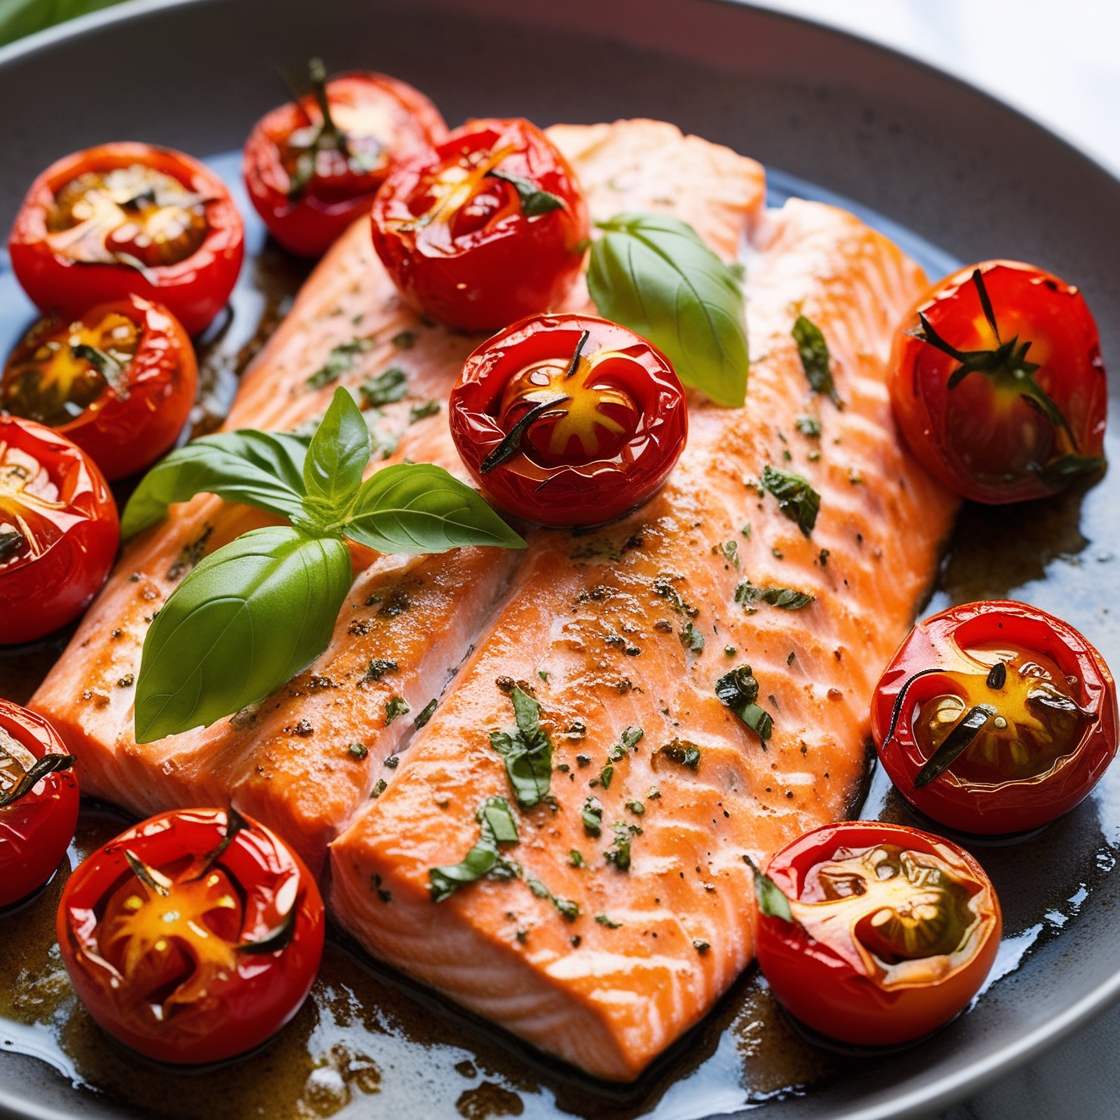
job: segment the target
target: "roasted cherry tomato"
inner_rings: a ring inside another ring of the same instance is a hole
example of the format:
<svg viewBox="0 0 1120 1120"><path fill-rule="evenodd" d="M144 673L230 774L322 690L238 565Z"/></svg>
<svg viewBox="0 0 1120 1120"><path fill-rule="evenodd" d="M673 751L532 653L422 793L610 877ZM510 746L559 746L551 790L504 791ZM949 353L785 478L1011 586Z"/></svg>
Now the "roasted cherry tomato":
<svg viewBox="0 0 1120 1120"><path fill-rule="evenodd" d="M167 306L192 336L202 331L225 304L237 278L243 255L243 228L240 216L223 182L201 163L177 151L136 143L112 143L71 154L52 165L34 181L18 213L8 242L14 271L25 291L42 312L58 311L64 318L75 319L95 305L135 294Z"/></svg>
<svg viewBox="0 0 1120 1120"><path fill-rule="evenodd" d="M781 850L755 880L759 912L756 938L758 963L777 999L802 1023L831 1038L861 1046L895 1045L919 1039L955 1017L979 990L995 959L1003 926L997 896L983 869L967 852L945 840L910 828L878 822L854 821L815 829Z"/></svg>
<svg viewBox="0 0 1120 1120"><path fill-rule="evenodd" d="M394 168L377 196L372 209L373 242L380 258L405 299L418 310L456 329L492 332L528 315L556 309L580 272L589 233L587 209L572 168L541 131L526 120L475 120L452 132L445 141Z"/></svg>
<svg viewBox="0 0 1120 1120"><path fill-rule="evenodd" d="M243 172L252 203L271 233L289 251L308 257L320 256L355 219L368 212L374 196L395 162L444 139L448 130L437 109L423 94L398 79L371 72L352 72L327 81L322 62L314 58L309 69L314 93L271 111L256 124L245 146Z"/></svg>
<svg viewBox="0 0 1120 1120"><path fill-rule="evenodd" d="M38 422L0 415L0 645L26 642L42 636L73 620L84 610L103 583L115 558L119 540L119 521L115 503L102 474L90 458L70 440Z"/></svg>
<svg viewBox="0 0 1120 1120"><path fill-rule="evenodd" d="M596 524L614 519L646 501L662 485L682 452L687 436L687 409L683 389L669 361L652 345L623 326L588 316L568 314L529 318L492 337L468 358L450 397L449 422L456 448L475 480L504 510L538 523L559 526Z"/></svg>
<svg viewBox="0 0 1120 1120"><path fill-rule="evenodd" d="M244 1054L266 1041L294 1016L310 990L322 956L325 924L323 903L314 879L297 855L268 829L231 811L200 809L162 813L131 828L87 858L69 877L59 906L57 931L62 957L78 995L99 1025L132 1049L159 1061L183 1064L211 1063Z"/></svg>
<svg viewBox="0 0 1120 1120"><path fill-rule="evenodd" d="M197 365L192 344L179 322L164 308L136 295L98 306L71 322L54 313L36 322L9 358L0 386L0 410L39 421L63 433L91 456L109 481L125 477L151 464L177 440L193 406L197 383Z"/></svg>
<svg viewBox="0 0 1120 1120"><path fill-rule="evenodd" d="M13 703L0 698L0 908L27 897L49 880L61 861L74 834L79 808L79 789L71 769L75 760L68 755L59 736L45 719Z"/></svg>
<svg viewBox="0 0 1120 1120"><path fill-rule="evenodd" d="M897 333L890 362L889 389L898 424L913 455L945 486L971 500L993 504L1042 497L1060 490L1073 479L1101 468L1107 405L1107 380L1099 349L1097 326L1080 292L1047 272L1015 261L990 261L963 270L938 283L919 303Z"/></svg>
<svg viewBox="0 0 1120 1120"><path fill-rule="evenodd" d="M980 834L1007 834L1037 827L1072 809L1093 789L1117 750L1117 700L1114 679L1097 650L1071 626L1035 607L1012 601L988 601L955 607L919 622L887 667L878 684L872 704L872 731L882 763L903 797L922 813L953 829Z"/></svg>

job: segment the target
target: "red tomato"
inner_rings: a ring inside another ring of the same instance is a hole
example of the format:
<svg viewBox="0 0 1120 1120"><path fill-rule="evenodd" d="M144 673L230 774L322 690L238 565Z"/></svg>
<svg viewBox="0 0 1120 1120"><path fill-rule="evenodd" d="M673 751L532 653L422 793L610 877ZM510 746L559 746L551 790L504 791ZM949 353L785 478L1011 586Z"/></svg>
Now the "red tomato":
<svg viewBox="0 0 1120 1120"><path fill-rule="evenodd" d="M79 996L99 1025L134 1050L156 1060L181 1064L210 1063L241 1055L261 1045L293 1017L310 991L322 956L325 926L323 903L315 881L297 855L266 828L231 811L200 809L169 811L134 826L88 857L67 880L58 911L57 934L63 960Z"/></svg>
<svg viewBox="0 0 1120 1120"><path fill-rule="evenodd" d="M1117 750L1117 698L1113 678L1099 653L1071 626L1039 609L1018 602L988 601L954 607L918 623L891 661L878 684L872 704L872 731L883 765L902 796L921 812L951 828L978 834L1005 834L1035 828L1070 810L1092 790Z"/></svg>
<svg viewBox="0 0 1120 1120"><path fill-rule="evenodd" d="M684 392L669 361L647 341L622 326L589 316L565 314L529 318L490 338L468 358L449 399L449 424L459 455L476 481L503 509L537 523L557 526L597 524L614 519L648 500L667 478L686 444L688 419Z"/></svg>
<svg viewBox="0 0 1120 1120"><path fill-rule="evenodd" d="M54 163L34 181L18 213L8 241L13 269L24 290L43 313L58 310L64 318L78 318L93 305L137 295L167 306L192 336L202 331L225 304L240 271L244 248L242 220L223 182L202 164L181 152L137 143L112 143L75 153Z"/></svg>
<svg viewBox="0 0 1120 1120"><path fill-rule="evenodd" d="M66 437L36 422L0 414L0 645L17 644L39 638L76 618L88 605L105 580L115 558L119 540L119 520L114 500L102 475L90 458Z"/></svg>
<svg viewBox="0 0 1120 1120"><path fill-rule="evenodd" d="M156 461L178 438L193 406L197 384L197 365L193 348L185 330L166 309L136 295L91 309L75 321L63 320L55 312L35 324L10 356L0 383L0 409L52 426L88 453L109 481L129 476Z"/></svg>
<svg viewBox="0 0 1120 1120"><path fill-rule="evenodd" d="M816 829L798 838L772 858L764 872L786 898L790 920L776 915L773 890L756 880L759 909L756 939L758 963L777 999L799 1020L824 1035L859 1046L884 1046L914 1041L943 1025L967 1005L991 970L1000 942L1002 922L998 899L983 869L968 853L948 841L910 828L873 821L853 821Z"/></svg>
<svg viewBox="0 0 1120 1120"><path fill-rule="evenodd" d="M380 258L405 299L417 309L456 329L491 332L529 315L556 308L579 275L590 228L584 199L571 167L541 131L525 120L475 120L452 132L445 141L394 168L373 203L372 240Z"/></svg>
<svg viewBox="0 0 1120 1120"><path fill-rule="evenodd" d="M1080 291L1041 269L1011 261L991 261L965 269L940 282L921 300L896 334L889 370L889 388L895 415L909 448L930 473L950 489L974 501L995 504L1041 497L1058 491L1076 477L1101 468L1107 407L1107 377L1100 357L1097 327Z"/></svg>
<svg viewBox="0 0 1120 1120"><path fill-rule="evenodd" d="M0 908L27 897L49 880L61 861L74 834L79 808L78 785L70 769L75 760L67 753L59 736L45 719L15 704L0 698Z"/></svg>
<svg viewBox="0 0 1120 1120"><path fill-rule="evenodd" d="M312 94L274 109L256 124L244 149L243 173L252 202L273 236L290 252L309 257L319 257L355 219L368 212L374 196L394 163L446 138L447 128L437 109L423 94L402 81L374 72L352 72L327 81L320 60L311 61Z"/></svg>

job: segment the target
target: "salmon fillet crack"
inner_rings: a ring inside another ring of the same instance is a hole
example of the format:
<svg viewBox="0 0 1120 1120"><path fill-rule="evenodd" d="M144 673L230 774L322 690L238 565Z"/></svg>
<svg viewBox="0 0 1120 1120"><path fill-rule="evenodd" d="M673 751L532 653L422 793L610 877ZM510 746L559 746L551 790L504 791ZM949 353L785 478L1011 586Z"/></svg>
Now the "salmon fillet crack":
<svg viewBox="0 0 1120 1120"><path fill-rule="evenodd" d="M746 407L722 409L691 393L689 444L663 491L627 519L588 533L532 530L525 553L469 548L435 557L382 557L354 548L355 582L326 653L272 697L224 722L140 747L133 741L131 689L149 619L195 561L266 517L201 495L132 543L32 706L53 721L80 762L83 790L145 814L175 806L232 805L280 831L318 872L329 858L329 904L336 918L371 952L549 1052L601 1078L628 1081L709 1010L752 957L749 856L760 861L807 829L844 817L864 775L870 693L931 585L956 505L899 447L883 375L893 328L926 285L919 267L849 213L804 201L766 212L763 170L755 162L656 121L552 127L548 132L580 175L595 220L627 210L667 211L686 220L727 261L745 251L751 375ZM246 377L227 426L290 429L321 416L337 383L355 389L392 365L406 371L408 395L367 412L384 452L369 471L406 459L435 462L465 478L447 430L446 413L414 406L445 401L463 360L480 340L426 325L400 303L359 221L329 252ZM512 730L517 695L534 698L553 748L549 798L521 811L491 733ZM502 850L503 878L483 877L435 903L429 870L460 862L481 838L478 811L494 796L512 805L520 843ZM790 328L804 314L825 333L841 408L810 392ZM821 496L820 515L807 536L760 484L766 467L801 474ZM748 664L774 728L765 742L716 697L716 681ZM333 384L316 377L333 351L356 337L366 340ZM592 310L581 284L564 310Z"/></svg>

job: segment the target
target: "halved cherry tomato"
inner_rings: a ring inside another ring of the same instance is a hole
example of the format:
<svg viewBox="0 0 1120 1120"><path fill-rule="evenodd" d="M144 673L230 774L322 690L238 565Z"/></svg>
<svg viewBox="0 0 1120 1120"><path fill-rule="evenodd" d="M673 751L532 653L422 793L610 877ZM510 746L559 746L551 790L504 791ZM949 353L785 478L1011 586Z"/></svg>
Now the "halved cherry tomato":
<svg viewBox="0 0 1120 1120"><path fill-rule="evenodd" d="M967 852L948 841L911 828L872 821L852 821L812 830L778 852L755 882L759 909L756 944L759 965L778 1000L800 1021L830 1038L861 1046L887 1046L916 1040L941 1026L963 1009L980 988L996 957L1003 925L996 893L982 868Z"/></svg>
<svg viewBox="0 0 1120 1120"><path fill-rule="evenodd" d="M18 213L8 241L13 270L25 291L42 312L58 311L64 318L76 318L95 305L136 294L167 306L192 336L202 331L224 306L238 276L244 251L242 220L223 182L201 163L182 153L141 143L112 143L77 152L54 163L34 181Z"/></svg>
<svg viewBox="0 0 1120 1120"><path fill-rule="evenodd" d="M151 464L177 440L194 404L198 366L190 340L179 322L163 307L136 295L112 303L101 304L71 322L53 312L33 325L9 358L0 385L0 410L53 426L89 454L109 481L125 477Z"/></svg>
<svg viewBox="0 0 1120 1120"><path fill-rule="evenodd" d="M951 490L978 502L997 504L1041 497L1058 491L1078 476L1097 471L1101 466L1107 407L1107 381L1094 320L1078 290L1043 270L1012 261L990 261L963 270L943 280L924 296L896 334L889 370L889 388L895 415L909 448L927 470Z"/></svg>
<svg viewBox="0 0 1120 1120"><path fill-rule="evenodd" d="M45 719L7 700L0 699L0 907L8 906L28 896L49 880L61 861L74 834L79 808L78 786L71 768L75 760L68 754L59 736Z"/></svg>
<svg viewBox="0 0 1120 1120"><path fill-rule="evenodd" d="M417 309L452 327L472 331L494 331L524 317L556 308L578 276L590 233L585 202L574 173L563 156L538 128L524 120L475 120L452 132L445 141L395 167L378 194L372 209L373 245L405 299Z"/></svg>
<svg viewBox="0 0 1120 1120"><path fill-rule="evenodd" d="M119 521L115 503L102 474L90 458L68 438L36 422L0 414L0 645L26 642L42 636L73 620L84 610L103 583L115 558L119 540Z"/></svg>
<svg viewBox="0 0 1120 1120"><path fill-rule="evenodd" d="M888 665L876 689L871 712L872 731L882 763L903 797L917 809L948 827L977 834L1007 834L1037 827L1072 809L1093 789L1117 751L1117 697L1113 677L1097 650L1073 627L1037 608L1013 601L988 601L958 606L919 622Z"/></svg>
<svg viewBox="0 0 1120 1120"><path fill-rule="evenodd" d="M309 257L319 257L354 220L367 212L375 194L394 163L446 138L447 128L437 109L423 94L400 80L373 72L352 72L327 80L321 60L313 59L310 66L313 93L272 110L256 124L244 148L243 174L253 204L273 236L290 252Z"/></svg>
<svg viewBox="0 0 1120 1120"><path fill-rule="evenodd" d="M688 422L685 395L670 362L651 344L623 326L589 316L566 314L528 318L493 336L468 358L450 397L449 422L455 444L471 475L501 508L526 519L546 525L587 525L611 521L648 500L667 478L685 446Z"/></svg>
<svg viewBox="0 0 1120 1120"><path fill-rule="evenodd" d="M63 959L79 997L99 1025L134 1050L160 1061L183 1064L209 1063L241 1055L261 1045L294 1016L310 990L321 960L325 927L323 903L315 881L297 855L268 829L231 811L200 809L169 811L134 826L87 858L69 877L60 902L56 932Z"/></svg>

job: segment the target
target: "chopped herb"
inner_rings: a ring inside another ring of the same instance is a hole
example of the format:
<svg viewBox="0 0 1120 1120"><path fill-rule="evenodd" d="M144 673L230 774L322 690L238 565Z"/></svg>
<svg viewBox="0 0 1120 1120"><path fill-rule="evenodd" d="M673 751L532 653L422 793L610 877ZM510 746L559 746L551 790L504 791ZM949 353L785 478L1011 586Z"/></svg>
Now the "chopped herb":
<svg viewBox="0 0 1120 1120"><path fill-rule="evenodd" d="M509 183L517 190L523 215L528 218L539 216L555 210L565 208L565 203L560 197L542 188L528 179L493 168L486 175Z"/></svg>
<svg viewBox="0 0 1120 1120"><path fill-rule="evenodd" d="M126 674L117 680L117 687L124 688L132 687L135 682L134 674Z"/></svg>
<svg viewBox="0 0 1120 1120"><path fill-rule="evenodd" d="M661 795L659 789L656 787L651 787L647 793L647 800L653 800L660 799Z"/></svg>
<svg viewBox="0 0 1120 1120"><path fill-rule="evenodd" d="M502 855L499 846L516 844L519 840L516 824L508 802L501 796L493 796L486 799L474 814L481 827L479 839L460 863L431 868L428 874L432 902L442 902L451 896L460 887L483 878L508 879L517 877L521 867Z"/></svg>
<svg viewBox="0 0 1120 1120"><path fill-rule="evenodd" d="M794 589L778 587L759 587L747 580L741 582L736 586L734 597L736 603L745 606L761 601L782 609L794 610L803 608L814 602L815 596Z"/></svg>
<svg viewBox="0 0 1120 1120"><path fill-rule="evenodd" d="M392 344L399 349L410 349L414 346L416 339L416 333L410 330L402 330L392 337Z"/></svg>
<svg viewBox="0 0 1120 1120"><path fill-rule="evenodd" d="M549 679L549 672L546 670L538 670L538 675L539 679L543 682L547 683Z"/></svg>
<svg viewBox="0 0 1120 1120"><path fill-rule="evenodd" d="M393 723L396 718L411 711L411 707L406 700L399 696L393 695L386 703L385 708L386 712L385 725L387 727Z"/></svg>
<svg viewBox="0 0 1120 1120"><path fill-rule="evenodd" d="M389 367L379 374L365 379L358 388L365 408L373 408L396 402L402 399L407 394L407 373L399 367Z"/></svg>
<svg viewBox="0 0 1120 1120"><path fill-rule="evenodd" d="M582 868L586 866L586 862L582 854L577 849L571 849L569 853L569 862L572 867L578 868Z"/></svg>
<svg viewBox="0 0 1120 1120"><path fill-rule="evenodd" d="M387 782L383 779L378 779L373 788L370 795L370 799L377 799L384 791L387 787Z"/></svg>
<svg viewBox="0 0 1120 1120"><path fill-rule="evenodd" d="M751 522L747 522L741 527L740 532L744 538L750 539L752 530Z"/></svg>
<svg viewBox="0 0 1120 1120"><path fill-rule="evenodd" d="M762 486L777 498L781 512L797 523L804 536L808 537L814 527L821 503L821 498L808 481L801 476L772 467L768 464L764 468L761 479Z"/></svg>
<svg viewBox="0 0 1120 1120"><path fill-rule="evenodd" d="M747 665L738 668L720 678L715 684L715 692L720 701L732 710L737 717L758 734L763 743L771 737L773 726L773 720L770 714L756 703L760 688L759 683L752 673L751 668Z"/></svg>
<svg viewBox="0 0 1120 1120"><path fill-rule="evenodd" d="M823 335L819 328L803 315L800 315L795 322L791 333L797 344L802 366L813 393L827 395L838 408L842 408L842 403L836 391L833 378L828 347Z"/></svg>
<svg viewBox="0 0 1120 1120"><path fill-rule="evenodd" d="M366 337L356 337L332 348L323 366L307 378L306 383L310 388L319 389L338 380L341 375L353 367L355 356L369 350L374 344L374 339Z"/></svg>
<svg viewBox="0 0 1120 1120"><path fill-rule="evenodd" d="M551 894L551 900L556 909L565 920L571 922L576 920L581 915L581 910L577 902L573 900L565 899Z"/></svg>
<svg viewBox="0 0 1120 1120"><path fill-rule="evenodd" d="M725 647L724 652L727 657L732 657L736 656L737 652L736 647L730 645Z"/></svg>
<svg viewBox="0 0 1120 1120"><path fill-rule="evenodd" d="M814 416L804 415L797 418L795 422L795 426L798 432L810 438L819 438L822 432L822 428L820 420Z"/></svg>
<svg viewBox="0 0 1120 1120"><path fill-rule="evenodd" d="M599 924L611 929L620 929L623 923L614 921L603 913L595 914L594 920Z"/></svg>
<svg viewBox="0 0 1120 1120"><path fill-rule="evenodd" d="M637 816L642 816L645 812L645 808L642 802L638 800L632 799L625 802L625 807Z"/></svg>
<svg viewBox="0 0 1120 1120"><path fill-rule="evenodd" d="M539 419L549 419L548 410L572 399L566 394L556 394L534 405L517 421L495 449L490 452L482 461L479 468L480 474L485 474L520 454L521 442L529 428ZM562 410L552 415L564 415Z"/></svg>
<svg viewBox="0 0 1120 1120"><path fill-rule="evenodd" d="M389 755L384 759L383 764L387 768L395 770L399 764L399 756L395 755Z"/></svg>
<svg viewBox="0 0 1120 1120"><path fill-rule="evenodd" d="M585 832L592 837L597 837L601 836L602 818L604 810L602 803L595 796L587 796L581 810L581 816Z"/></svg>
<svg viewBox="0 0 1120 1120"><path fill-rule="evenodd" d="M370 661L363 679L362 677L363 682L376 681L380 681L385 674L399 671L399 666L395 661L377 658Z"/></svg>
<svg viewBox="0 0 1120 1120"><path fill-rule="evenodd" d="M440 413L441 406L439 402L435 400L430 400L422 404L412 406L410 412L410 423L415 423L420 420Z"/></svg>
<svg viewBox="0 0 1120 1120"><path fill-rule="evenodd" d="M740 568L740 559L738 553L738 546L736 541L730 539L723 542L718 546L718 550L722 553L726 561L737 570Z"/></svg>
<svg viewBox="0 0 1120 1120"><path fill-rule="evenodd" d="M622 745L629 749L634 749L644 736L644 730L638 726L628 726L624 731L621 737Z"/></svg>
<svg viewBox="0 0 1120 1120"><path fill-rule="evenodd" d="M434 698L427 703L414 720L414 728L421 729L427 724L437 708L438 703L438 699Z"/></svg>
<svg viewBox="0 0 1120 1120"><path fill-rule="evenodd" d="M681 629L679 633L679 638L683 646L692 653L701 654L705 645L705 639L702 633L693 626L692 621L688 621Z"/></svg>
<svg viewBox="0 0 1120 1120"><path fill-rule="evenodd" d="M363 744L359 742L351 742L348 747L348 753L356 759L361 760L365 759L368 755L368 748Z"/></svg>
<svg viewBox="0 0 1120 1120"><path fill-rule="evenodd" d="M24 770L17 781L6 789L0 792L0 808L10 805L26 795L48 774L58 771L71 770L76 760L73 756L49 752L36 760L30 768L25 770L18 759L14 760L17 771ZM0 756L13 757L0 745ZM0 737L7 738L7 734L0 728Z"/></svg>
<svg viewBox="0 0 1120 1120"><path fill-rule="evenodd" d="M743 860L753 871L755 893L759 910L764 915L778 918L790 923L794 921L789 899L771 878L763 873L759 869L748 856L744 855Z"/></svg>
<svg viewBox="0 0 1120 1120"><path fill-rule="evenodd" d="M605 789L609 789L613 777L614 767L609 763L601 769L597 782Z"/></svg>
<svg viewBox="0 0 1120 1120"><path fill-rule="evenodd" d="M549 794L552 765L553 745L547 733L540 725L541 705L515 684L509 692L517 726L506 731L490 732L491 747L503 757L507 773L519 805L523 809L532 808Z"/></svg>
<svg viewBox="0 0 1120 1120"><path fill-rule="evenodd" d="M668 600L675 611L692 619L698 616L699 610L684 600L672 582L673 577L663 573L653 581L652 588L658 597Z"/></svg>
<svg viewBox="0 0 1120 1120"><path fill-rule="evenodd" d="M701 955L706 954L710 948L709 942L701 939L693 939L692 944L697 953Z"/></svg>
<svg viewBox="0 0 1120 1120"><path fill-rule="evenodd" d="M791 665L795 658L795 651L790 651L787 657L787 665Z"/></svg>
<svg viewBox="0 0 1120 1120"><path fill-rule="evenodd" d="M693 771L697 771L701 760L701 750L697 745L686 740L675 738L671 741L661 746L655 753L668 759L675 764L683 766Z"/></svg>
<svg viewBox="0 0 1120 1120"><path fill-rule="evenodd" d="M26 541L26 537L17 529L11 529L0 533L0 563L4 563L12 557Z"/></svg>
<svg viewBox="0 0 1120 1120"><path fill-rule="evenodd" d="M830 555L830 550L822 548L818 555L818 562L822 568L823 567L827 566L827 562Z"/></svg>
<svg viewBox="0 0 1120 1120"><path fill-rule="evenodd" d="M566 763L561 763L556 766L556 771L563 773L568 773L570 770L570 766Z"/></svg>
<svg viewBox="0 0 1120 1120"><path fill-rule="evenodd" d="M591 764L591 757L585 754L579 753L576 756L577 763L580 768L584 768Z"/></svg>
<svg viewBox="0 0 1120 1120"><path fill-rule="evenodd" d="M379 899L383 903L387 903L391 902L391 895L390 891L382 887L382 880L380 874L374 874L373 879L374 888Z"/></svg>

